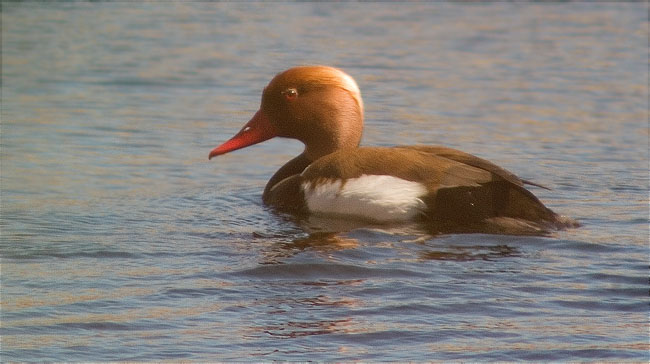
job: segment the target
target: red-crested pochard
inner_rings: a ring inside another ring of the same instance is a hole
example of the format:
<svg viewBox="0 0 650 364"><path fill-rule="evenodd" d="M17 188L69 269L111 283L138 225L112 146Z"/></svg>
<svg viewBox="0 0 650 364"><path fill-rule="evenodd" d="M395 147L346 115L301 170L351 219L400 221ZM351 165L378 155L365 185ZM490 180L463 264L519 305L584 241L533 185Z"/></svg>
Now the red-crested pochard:
<svg viewBox="0 0 650 364"><path fill-rule="evenodd" d="M275 76L263 91L260 109L236 135L210 152L210 158L258 143L277 136L296 139L305 144L305 151L281 167L272 177L264 189L263 202L283 211L365 220L374 223L421 221L436 232L473 232L515 234L540 234L549 230L577 225L576 221L557 215L524 188L524 184L535 185L484 159L451 148L433 146L359 147L363 126L363 103L359 89L354 79L339 69L325 66L302 66L292 68Z"/></svg>

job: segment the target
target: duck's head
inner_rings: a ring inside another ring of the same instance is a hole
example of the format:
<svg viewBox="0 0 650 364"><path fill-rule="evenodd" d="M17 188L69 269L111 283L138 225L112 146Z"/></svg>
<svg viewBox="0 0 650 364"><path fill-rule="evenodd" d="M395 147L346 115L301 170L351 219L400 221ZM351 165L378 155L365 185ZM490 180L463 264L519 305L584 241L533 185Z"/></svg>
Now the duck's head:
<svg viewBox="0 0 650 364"><path fill-rule="evenodd" d="M336 150L357 147L360 141L363 127L363 103L359 89L354 79L339 69L325 66L303 66L292 68L276 75L264 89L260 108L250 121L233 137L210 152L209 158L252 145L277 136L297 139L305 144L305 155L311 160L315 160Z"/></svg>

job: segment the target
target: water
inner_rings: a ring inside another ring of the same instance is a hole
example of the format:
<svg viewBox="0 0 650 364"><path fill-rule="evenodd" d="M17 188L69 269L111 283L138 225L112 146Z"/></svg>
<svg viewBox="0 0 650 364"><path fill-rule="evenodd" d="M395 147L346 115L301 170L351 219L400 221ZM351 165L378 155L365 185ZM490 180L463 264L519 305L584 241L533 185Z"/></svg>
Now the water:
<svg viewBox="0 0 650 364"><path fill-rule="evenodd" d="M591 361L648 361L648 3L490 4L290 4L169 2L159 3L25 3L2 4L1 361L195 360L200 361L344 360ZM314 227L328 221L301 221L275 213L261 205L261 190L274 171L302 149L298 142L275 140L208 161L208 152L236 132L257 109L261 90L275 73L294 65L317 63L342 67L359 81L366 105L365 145L441 144L486 157L525 178L554 188L533 191L554 210L582 221L583 227L543 237L476 235L427 236L416 226L358 228L336 234L310 233Z"/></svg>

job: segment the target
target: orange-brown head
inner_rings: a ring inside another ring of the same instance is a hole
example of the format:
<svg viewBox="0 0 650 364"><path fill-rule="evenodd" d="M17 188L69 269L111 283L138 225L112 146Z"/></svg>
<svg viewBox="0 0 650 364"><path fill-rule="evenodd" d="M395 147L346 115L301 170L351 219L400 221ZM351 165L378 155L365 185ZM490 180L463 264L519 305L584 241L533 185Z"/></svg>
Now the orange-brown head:
<svg viewBox="0 0 650 364"><path fill-rule="evenodd" d="M312 161L339 149L356 148L360 143L363 126L363 103L359 89L355 81L349 75L338 69L325 66L303 66L291 68L275 76L264 90L260 109L250 121L232 138L210 152L209 158L267 140L276 136L298 139L305 144L305 155Z"/></svg>

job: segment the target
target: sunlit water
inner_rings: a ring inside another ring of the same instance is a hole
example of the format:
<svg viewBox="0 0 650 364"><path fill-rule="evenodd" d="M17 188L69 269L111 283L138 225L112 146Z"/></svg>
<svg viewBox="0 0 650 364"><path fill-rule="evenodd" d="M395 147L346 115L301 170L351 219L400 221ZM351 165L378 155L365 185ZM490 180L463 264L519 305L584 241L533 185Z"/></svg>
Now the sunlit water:
<svg viewBox="0 0 650 364"><path fill-rule="evenodd" d="M509 4L320 4L163 2L159 3L26 3L2 4L1 361L208 360L228 361L313 360L393 360L648 361L648 4ZM275 73L294 65L315 63L339 66L358 79L366 105L365 145L444 144L487 158L525 178L554 188L532 190L554 210L582 221L583 227L543 237L475 235L428 236L416 226L358 228L337 234L309 233L331 221L301 221L275 213L261 205L261 190L274 171L302 149L298 142L275 140L208 161L208 151L234 134L257 109L262 88Z"/></svg>

